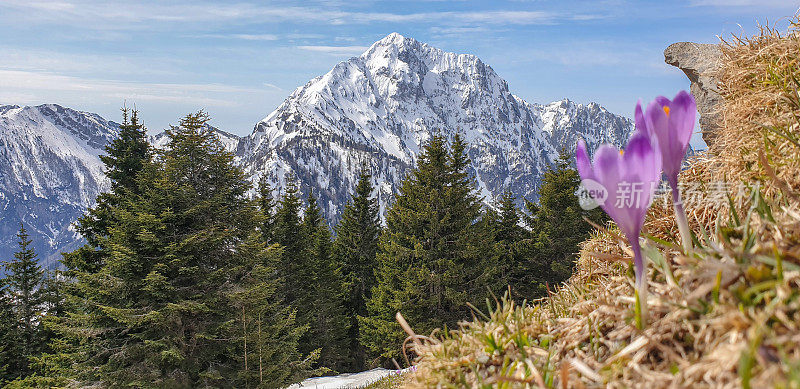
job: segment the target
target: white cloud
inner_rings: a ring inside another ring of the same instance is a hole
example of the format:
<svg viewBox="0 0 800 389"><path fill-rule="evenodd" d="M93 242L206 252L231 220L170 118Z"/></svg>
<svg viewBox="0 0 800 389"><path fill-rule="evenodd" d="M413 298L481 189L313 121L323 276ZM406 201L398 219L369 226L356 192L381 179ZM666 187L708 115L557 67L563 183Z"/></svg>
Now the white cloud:
<svg viewBox="0 0 800 389"><path fill-rule="evenodd" d="M369 48L366 46L336 46L306 45L304 46L297 46L297 48L303 50L316 52L320 52L333 55L360 55Z"/></svg>
<svg viewBox="0 0 800 389"><path fill-rule="evenodd" d="M488 12L481 12L463 13L455 12L450 14L454 19L466 22L472 22L503 25L506 24L518 24L522 25L531 24L553 24L557 18L556 14L542 11L490 11Z"/></svg>
<svg viewBox="0 0 800 389"><path fill-rule="evenodd" d="M177 60L169 58L140 58L132 56L104 53L83 53L65 52L43 49L19 48L4 46L0 46L0 69L11 70L21 70L39 72L54 72L77 75L84 74L111 74L128 75L132 74L143 75L174 75Z"/></svg>
<svg viewBox="0 0 800 389"><path fill-rule="evenodd" d="M99 99L103 98L120 99L130 98L135 100L148 101L177 102L228 107L238 105L232 97L241 97L242 95L263 93L263 90L218 84L192 84L146 83L83 78L50 73L13 70L0 70L0 82L3 86L4 92L8 95L29 96L23 100L29 101L33 100L31 96L43 95L47 92L79 93L88 98Z"/></svg>
<svg viewBox="0 0 800 389"><path fill-rule="evenodd" d="M539 61L544 61L572 68L599 68L597 67L630 69L633 74L670 74L675 69L663 62L663 57L658 50L641 49L637 50L603 42L585 42L581 44L564 46L559 45L552 47L523 51L523 55L516 56L522 60L511 61L517 63L527 63Z"/></svg>
<svg viewBox="0 0 800 389"><path fill-rule="evenodd" d="M265 82L261 84L267 88L274 89L279 91L283 91L284 90L276 85L269 83Z"/></svg>
<svg viewBox="0 0 800 389"><path fill-rule="evenodd" d="M412 13L364 12L355 12L308 7L281 7L242 3L203 4L191 2L150 2L133 2L122 4L111 4L104 2L85 2L75 3L28 0L5 0L0 6L16 13L12 16L16 20L65 24L78 24L83 27L102 29L138 29L145 28L141 23L152 22L157 24L166 22L199 23L222 23L228 21L281 21L344 24L435 22L446 24L477 23L492 25L514 24L518 25L551 24L563 19L572 19L571 15L560 15L544 11L507 11L501 10L478 12L449 11Z"/></svg>
<svg viewBox="0 0 800 389"><path fill-rule="evenodd" d="M28 105L36 102L37 100L36 95L29 93L22 93L16 92L0 91L0 105Z"/></svg>
<svg viewBox="0 0 800 389"><path fill-rule="evenodd" d="M270 34L213 34L199 35L198 37L218 38L229 39L235 39L253 41L274 41L279 39L278 35Z"/></svg>
<svg viewBox="0 0 800 389"><path fill-rule="evenodd" d="M323 34L298 33L290 33L283 36L287 39L319 39L324 38L327 36Z"/></svg>
<svg viewBox="0 0 800 389"><path fill-rule="evenodd" d="M781 8L792 8L797 9L800 5L797 1L787 0L693 0L691 3L692 6L704 6L727 7L758 7Z"/></svg>
<svg viewBox="0 0 800 389"><path fill-rule="evenodd" d="M498 31L495 29L491 29L487 27L481 26L452 27L434 26L430 28L431 33L443 35L454 35L456 36L465 34L480 33L485 33L489 31Z"/></svg>
<svg viewBox="0 0 800 389"><path fill-rule="evenodd" d="M5 3L11 6L17 6L24 5L32 9L44 11L55 11L59 12L70 11L75 9L75 5L71 3L67 2L55 1L40 1L32 0L27 2L21 1L6 0Z"/></svg>

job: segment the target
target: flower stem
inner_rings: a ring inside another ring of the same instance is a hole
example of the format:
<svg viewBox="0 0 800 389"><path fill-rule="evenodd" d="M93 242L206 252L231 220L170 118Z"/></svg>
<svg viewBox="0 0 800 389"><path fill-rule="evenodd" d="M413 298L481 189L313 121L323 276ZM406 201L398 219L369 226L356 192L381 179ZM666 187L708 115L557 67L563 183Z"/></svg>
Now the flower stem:
<svg viewBox="0 0 800 389"><path fill-rule="evenodd" d="M689 227L686 213L684 209L676 179L675 182L670 184L672 191L672 195L675 215L681 237L682 245L684 250L684 254L688 255L693 247L691 235L691 231Z"/></svg>
<svg viewBox="0 0 800 389"><path fill-rule="evenodd" d="M643 257L639 241L638 236L634 239L630 239L631 246L634 253L635 281L635 309L634 307L636 327L642 330L647 324L648 313L647 300L647 263Z"/></svg>

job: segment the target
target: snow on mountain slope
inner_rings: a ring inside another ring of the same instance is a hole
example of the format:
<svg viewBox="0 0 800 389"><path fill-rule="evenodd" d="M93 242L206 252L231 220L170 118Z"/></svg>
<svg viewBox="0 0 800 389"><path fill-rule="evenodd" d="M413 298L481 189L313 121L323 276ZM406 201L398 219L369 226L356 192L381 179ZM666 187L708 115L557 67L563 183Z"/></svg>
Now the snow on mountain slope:
<svg viewBox="0 0 800 389"><path fill-rule="evenodd" d="M536 199L541 173L555 160L562 149L572 150L578 138L584 137L590 145L605 142L621 145L633 127L630 120L613 114L596 104L583 105L564 100L545 105L528 103L511 93L507 84L492 68L473 55L449 53L394 32L377 42L361 55L340 63L329 72L296 89L277 109L256 125L252 134L241 141L238 152L241 164L252 177L267 176L279 187L283 186L289 172L298 179L302 192L306 193L313 188L329 220L335 220L348 197L362 162L369 165L378 186L381 207L385 208L422 147L432 134L440 134L450 139L457 133L461 133L469 144L468 152L479 189L489 204L505 190L510 190L519 198Z"/></svg>
<svg viewBox="0 0 800 389"><path fill-rule="evenodd" d="M334 224L348 199L362 164L369 166L377 186L381 212L385 211L401 181L415 163L419 150L434 133L450 138L459 132L469 144L468 151L476 184L488 204L507 189L520 198L535 200L542 172L553 163L561 150L571 150L581 136L591 147L606 141L621 146L632 129L631 120L613 114L594 103L584 105L565 100L543 105L526 102L511 93L506 82L474 55L449 53L395 33L373 44L365 53L336 65L331 71L296 89L276 110L256 125L251 135L240 137L212 128L254 183L263 175L271 179L279 193L289 175L296 177L305 196L313 189L328 220ZM93 114L52 105L30 107L0 106L0 260L9 258L16 248L15 235L22 220L30 231L36 249L44 261L58 259L58 253L76 247L81 241L70 226L93 202L97 195L107 187L98 155L118 131L118 125ZM164 147L168 140L163 132L149 139L157 147Z"/></svg>
<svg viewBox="0 0 800 389"><path fill-rule="evenodd" d="M0 106L0 199L0 259L9 260L16 248L16 233L23 221L32 239L34 247L43 261L52 263L59 251L73 247L78 237L71 225L82 212L93 203L99 193L107 187L107 181L103 173L103 166L99 158L104 146L117 135L119 125L95 114L76 111L53 104L32 107Z"/></svg>

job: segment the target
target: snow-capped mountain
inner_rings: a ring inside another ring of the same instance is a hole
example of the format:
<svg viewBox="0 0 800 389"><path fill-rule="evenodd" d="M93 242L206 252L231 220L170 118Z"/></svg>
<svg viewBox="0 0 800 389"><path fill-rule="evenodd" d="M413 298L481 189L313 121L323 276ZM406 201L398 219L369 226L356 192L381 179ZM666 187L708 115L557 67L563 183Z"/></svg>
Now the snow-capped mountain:
<svg viewBox="0 0 800 389"><path fill-rule="evenodd" d="M107 188L107 183L99 157L105 145L117 136L119 124L104 119L96 114L77 111L52 104L29 107L0 106L0 260L10 260L16 248L16 234L23 222L42 261L47 264L55 263L58 252L76 247L79 237L71 226L87 207L93 205L98 194Z"/></svg>
<svg viewBox="0 0 800 389"><path fill-rule="evenodd" d="M382 211L386 209L406 172L413 166L420 151L432 134L440 134L450 139L459 132L469 144L468 151L475 182L488 204L507 189L520 198L535 200L542 172L554 162L561 150L571 150L581 136L592 146L605 142L622 145L633 127L629 119L613 114L594 103L584 105L565 100L543 105L527 102L511 93L506 82L474 55L449 53L395 33L373 44L365 53L336 65L331 71L298 88L274 111L256 125L251 135L241 137L214 129L227 149L235 153L236 160L255 183L262 176L269 177L279 192L290 175L296 178L304 195L313 190L328 220L335 223L355 184L361 165L366 164L373 174ZM98 194L107 187L99 156L107 143L117 135L119 125L92 114L52 105L30 107L0 106L0 260L9 258L16 248L15 235L21 221L29 230L40 258L58 259L57 253L76 247L81 242L70 225L91 205ZM162 133L149 138L156 147L165 147L168 138Z"/></svg>
<svg viewBox="0 0 800 389"><path fill-rule="evenodd" d="M100 192L109 188L99 156L104 153L104 146L118 135L119 124L105 119L94 113L81 112L53 104L23 107L8 105L0 106L0 261L10 260L17 248L16 234L22 222L28 231L34 248L45 265L57 264L61 252L77 248L81 241L72 224L92 205ZM240 140L238 136L211 127L229 151L234 151ZM169 139L163 132L149 138L155 147L164 147Z"/></svg>
<svg viewBox="0 0 800 389"><path fill-rule="evenodd" d="M470 145L468 151L477 185L489 204L505 190L510 190L519 198L536 199L542 172L555 160L562 149L572 150L578 138L583 137L590 144L609 142L620 146L633 128L630 120L613 114L596 104L583 105L564 100L545 105L528 103L511 93L507 84L492 68L473 55L449 53L393 32L374 44L360 56L340 63L325 75L316 78L294 91L277 109L256 125L252 134L243 139L237 149L241 163L253 178L266 175L279 187L283 185L288 171L299 180L303 194L313 188L327 216L332 220L340 213L357 178L357 173L362 163L368 164L379 187L380 204L384 209L425 142L435 133L450 137L459 132Z"/></svg>

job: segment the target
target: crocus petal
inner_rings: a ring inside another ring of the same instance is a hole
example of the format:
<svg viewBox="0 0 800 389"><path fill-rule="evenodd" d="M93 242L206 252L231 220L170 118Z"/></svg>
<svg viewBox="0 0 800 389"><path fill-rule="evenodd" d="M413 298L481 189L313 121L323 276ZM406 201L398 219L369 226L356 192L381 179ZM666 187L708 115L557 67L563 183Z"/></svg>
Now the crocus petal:
<svg viewBox="0 0 800 389"><path fill-rule="evenodd" d="M662 108L663 111L663 107L670 107L671 109L671 101L667 98L663 96L658 96L655 98L655 102Z"/></svg>
<svg viewBox="0 0 800 389"><path fill-rule="evenodd" d="M626 176L631 177L634 182L642 182L643 188L641 201L649 207L655 187L660 180L661 176L662 156L658 149L657 140L649 137L641 133L635 133L630 139L623 158L623 162L628 170ZM643 207L645 213L647 207Z"/></svg>
<svg viewBox="0 0 800 389"><path fill-rule="evenodd" d="M599 147L595 153L593 167L595 179L608 193L606 200L601 206L604 211L617 223L621 230L626 233L632 225L631 219L627 211L624 207L620 208L616 207L616 200L622 173L623 173L622 158L618 149L612 145L604 144Z"/></svg>
<svg viewBox="0 0 800 389"><path fill-rule="evenodd" d="M636 131L630 139L627 150L622 152L615 147L607 144L600 146L595 153L594 160L590 163L585 143L580 140L576 148L576 165L582 179L592 178L606 190L608 195L601 207L616 223L630 241L638 238L657 183L660 179L661 169L661 159L655 138L642 131Z"/></svg>
<svg viewBox="0 0 800 389"><path fill-rule="evenodd" d="M625 150L623 157L623 161L626 167L631 171L635 172L641 179L650 181L659 180L662 160L660 153L656 152L658 140L650 138L646 135L641 133L634 133L631 137Z"/></svg>
<svg viewBox="0 0 800 389"><path fill-rule="evenodd" d="M641 101L638 101L635 110L635 130L639 131L649 135L650 133L649 129L646 124L643 111L641 105Z"/></svg>
<svg viewBox="0 0 800 389"><path fill-rule="evenodd" d="M576 149L576 164L577 170L579 174L582 179L594 179L594 175L588 153L586 147L585 141L582 139L580 139L577 144Z"/></svg>
<svg viewBox="0 0 800 389"><path fill-rule="evenodd" d="M662 170L672 185L676 185L682 162L685 156L693 130L696 113L696 105L692 96L685 91L680 91L672 101L663 96L659 96L647 106L642 118L648 134L657 141L657 146L662 156Z"/></svg>
<svg viewBox="0 0 800 389"><path fill-rule="evenodd" d="M681 148L677 138L671 133L670 124L670 118L672 115L671 109L669 117L663 108L670 105L661 105L666 98L659 97L648 105L645 114L645 122L648 127L651 138L657 139L657 145L659 150L662 155L662 168L667 177L676 176L680 169L680 164L686 151L681 152ZM678 161L674 161L677 157Z"/></svg>
<svg viewBox="0 0 800 389"><path fill-rule="evenodd" d="M696 116L696 104L694 99L690 94L685 91L680 91L672 101L671 105L670 124L672 136L676 137L678 142L682 147L684 154L688 146L692 134Z"/></svg>
<svg viewBox="0 0 800 389"><path fill-rule="evenodd" d="M648 104L645 113L645 122L649 130L649 132L652 136L656 136L659 140L664 139L668 134L668 117L663 108L664 106L657 100Z"/></svg>
<svg viewBox="0 0 800 389"><path fill-rule="evenodd" d="M620 151L612 145L604 144L597 149L594 160L594 173L597 181L603 185L611 192L615 191L619 182L620 174L622 169Z"/></svg>

